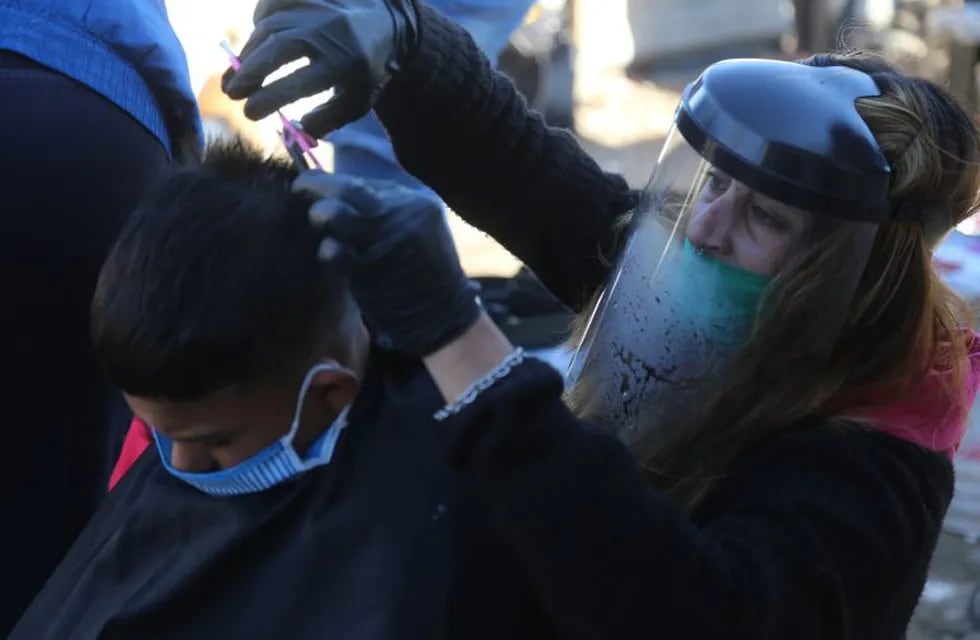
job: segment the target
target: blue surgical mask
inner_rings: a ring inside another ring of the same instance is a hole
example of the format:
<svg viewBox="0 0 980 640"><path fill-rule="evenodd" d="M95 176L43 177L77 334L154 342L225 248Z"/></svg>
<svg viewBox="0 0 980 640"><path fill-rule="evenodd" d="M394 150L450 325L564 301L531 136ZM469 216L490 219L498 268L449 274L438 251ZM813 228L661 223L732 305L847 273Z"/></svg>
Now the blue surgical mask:
<svg viewBox="0 0 980 640"><path fill-rule="evenodd" d="M153 433L163 466L174 477L209 495L216 496L234 496L264 491L315 468L329 463L341 432L345 428L348 408L343 409L329 427L311 445L305 456L295 450L293 442L299 428L301 411L304 399L314 376L323 371L342 370L337 364L323 363L311 368L306 375L300 389L294 416L288 433L258 453L231 467L217 471L200 473L182 471L174 468L171 462L172 441L154 429Z"/></svg>
<svg viewBox="0 0 980 640"><path fill-rule="evenodd" d="M690 241L685 239L682 257L684 267L678 271L679 278L675 285L682 289L680 293L687 300L681 307L685 320L689 322L718 348L732 348L743 344L756 314L762 293L770 282L770 278L720 261L693 246Z"/></svg>

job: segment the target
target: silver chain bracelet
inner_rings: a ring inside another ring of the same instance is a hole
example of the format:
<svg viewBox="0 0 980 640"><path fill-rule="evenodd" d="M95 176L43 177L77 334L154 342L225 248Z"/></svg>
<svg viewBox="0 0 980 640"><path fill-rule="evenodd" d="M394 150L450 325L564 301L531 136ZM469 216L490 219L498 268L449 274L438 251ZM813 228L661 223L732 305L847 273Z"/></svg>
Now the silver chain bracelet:
<svg viewBox="0 0 980 640"><path fill-rule="evenodd" d="M508 375L513 369L524 361L525 355L524 349L519 347L507 356L492 370L483 377L475 382L452 403L437 411L433 416L435 420L442 421L460 412L465 408L473 403L480 394Z"/></svg>

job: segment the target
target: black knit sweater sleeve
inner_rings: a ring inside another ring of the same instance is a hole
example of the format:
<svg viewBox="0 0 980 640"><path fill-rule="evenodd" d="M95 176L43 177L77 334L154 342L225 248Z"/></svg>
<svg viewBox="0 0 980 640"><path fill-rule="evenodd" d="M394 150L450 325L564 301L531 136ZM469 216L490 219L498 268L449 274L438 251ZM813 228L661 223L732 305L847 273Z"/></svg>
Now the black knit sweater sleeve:
<svg viewBox="0 0 980 640"><path fill-rule="evenodd" d="M568 306L578 310L604 280L608 267L603 258L613 247L613 221L634 206L635 196L621 176L605 173L567 131L548 127L539 114L532 112L507 78L495 71L467 33L431 8L422 7L419 49L389 84L375 108L391 139L398 159L405 168L435 190L465 220L494 237L526 265Z"/></svg>
<svg viewBox="0 0 980 640"><path fill-rule="evenodd" d="M499 528L519 558L562 639L655 637L695 639L742 638L757 640L795 638L878 639L902 637L922 588L952 489L952 467L947 458L881 434L826 425L804 429L757 448L735 468L693 518L674 507L667 497L647 486L624 446L575 419L560 401L561 379L543 363L530 361L519 366L446 424L453 464L474 481L484 495Z"/></svg>

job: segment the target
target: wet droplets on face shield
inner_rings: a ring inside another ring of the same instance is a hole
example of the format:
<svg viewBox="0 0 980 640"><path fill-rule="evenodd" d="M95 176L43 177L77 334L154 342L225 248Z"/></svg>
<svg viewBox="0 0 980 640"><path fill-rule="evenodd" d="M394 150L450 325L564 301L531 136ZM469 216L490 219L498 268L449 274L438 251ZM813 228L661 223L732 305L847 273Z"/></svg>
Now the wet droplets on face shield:
<svg viewBox="0 0 980 640"><path fill-rule="evenodd" d="M832 350L867 261L879 221L886 215L890 168L855 106L856 99L880 94L872 78L860 72L842 67L821 68L770 60L729 60L712 65L686 91L640 204L623 230L619 258L584 324L568 374L568 401L578 414L616 433L640 456L668 437L672 426L683 425L710 406L712 393L760 333L803 332L816 357ZM818 282L801 278L808 264L836 264L822 271ZM784 312L786 300L794 300L795 313Z"/></svg>

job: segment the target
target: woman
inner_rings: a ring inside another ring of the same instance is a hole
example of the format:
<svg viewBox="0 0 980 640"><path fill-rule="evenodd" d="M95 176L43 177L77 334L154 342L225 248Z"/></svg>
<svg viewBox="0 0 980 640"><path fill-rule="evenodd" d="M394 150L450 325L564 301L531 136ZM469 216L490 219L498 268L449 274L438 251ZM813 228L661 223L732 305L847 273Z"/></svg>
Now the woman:
<svg viewBox="0 0 980 640"><path fill-rule="evenodd" d="M557 638L633 637L641 633L690 638L901 638L921 591L952 488L952 460L980 374L980 348L929 264L932 247L975 206L980 138L966 114L938 88L863 57L821 57L788 66L714 65L687 93L645 198L629 193L621 178L604 175L566 134L547 129L456 28L423 7L418 38L395 56L400 65L375 106L404 165L525 261L568 305L589 311L571 395L598 403L572 403L595 421L575 417L562 401L562 382L549 368L516 352L469 298L451 245L434 217L335 176L307 174L295 186L321 196L310 215L327 233L323 256L348 262L357 296L380 344L423 358L449 406L439 414L452 444L451 462L480 488L497 525L522 563ZM288 94L257 91L247 55L276 57L260 38L246 47L246 76L226 86L233 95L250 94L263 111ZM363 83L367 76L334 59L320 67L326 84ZM315 128L337 116L329 104L306 121ZM604 431L613 430L632 446L632 453ZM628 228L618 222L633 208L636 212ZM608 278L598 305L587 304ZM816 167L839 173L793 172ZM698 119L715 106L716 120ZM376 216L351 215L374 206Z"/></svg>
<svg viewBox="0 0 980 640"><path fill-rule="evenodd" d="M203 136L184 56L161 0L61 0L0 0L0 86L6 99L0 105L3 152L0 156L0 189L4 194L0 228L0 283L7 311L0 323L5 364L10 373L5 384L6 423L0 443L3 473L0 512L3 574L0 583L0 636L7 632L61 558L100 500L122 434L110 432L116 406L123 407L100 375L92 353L88 325L88 309L98 270L118 230L144 189L171 158L199 155Z"/></svg>

